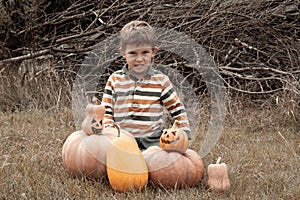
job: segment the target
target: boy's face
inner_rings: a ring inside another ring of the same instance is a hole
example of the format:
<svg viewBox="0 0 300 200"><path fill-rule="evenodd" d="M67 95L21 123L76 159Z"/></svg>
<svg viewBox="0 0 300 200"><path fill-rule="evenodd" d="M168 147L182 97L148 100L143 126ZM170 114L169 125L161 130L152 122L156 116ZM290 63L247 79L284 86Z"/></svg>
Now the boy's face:
<svg viewBox="0 0 300 200"><path fill-rule="evenodd" d="M120 51L123 57L126 61L128 66L128 70L135 74L139 78L143 77L146 73L148 69L149 65L152 61L152 59L155 55L157 51L157 48L154 48L150 45L126 45L126 49L120 49Z"/></svg>

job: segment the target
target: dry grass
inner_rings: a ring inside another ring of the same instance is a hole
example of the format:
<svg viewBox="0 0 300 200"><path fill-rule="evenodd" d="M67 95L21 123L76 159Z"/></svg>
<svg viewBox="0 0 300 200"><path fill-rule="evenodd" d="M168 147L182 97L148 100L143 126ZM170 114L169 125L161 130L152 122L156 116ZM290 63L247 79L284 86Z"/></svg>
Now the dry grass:
<svg viewBox="0 0 300 200"><path fill-rule="evenodd" d="M118 193L112 190L106 178L101 180L75 179L67 174L62 164L61 151L63 143L69 134L75 131L71 109L49 110L33 110L11 113L0 113L0 121L1 135L0 148L1 154L0 169L1 199L8 199L201 199L300 199L299 159L300 155L300 142L299 135L290 125L288 120L283 120L282 110L268 108L260 109L243 108L236 103L229 111L225 131L211 153L203 159L206 167L209 163L214 163L217 156L221 156L228 166L232 188L225 192L215 192L207 189L207 176L206 172L203 179L196 187L179 190L166 190L162 188L157 188L149 184L145 190L127 193ZM195 150L200 149L197 143L201 143L200 139L192 145Z"/></svg>
<svg viewBox="0 0 300 200"><path fill-rule="evenodd" d="M55 65L51 57L46 59L32 59L24 62L20 65L14 65L0 66L5 68L0 70L0 111L26 110L39 108L40 109L46 109L68 105L71 103L72 80L71 82L74 71L62 69L57 65Z"/></svg>
<svg viewBox="0 0 300 200"><path fill-rule="evenodd" d="M209 164L215 162L219 155L228 166L232 188L225 192L217 192L207 189L207 173L197 186L180 190L170 190L154 187L149 183L145 190L118 194L110 187L107 179L91 180L86 178L76 179L67 174L62 164L61 153L64 140L76 129L70 108L72 100L72 85L81 57L67 56L57 48L64 45L87 42L79 36L93 31L95 27L91 26L82 34L82 25L89 22L81 23L81 19L73 21L67 26L60 25L65 23L65 15L86 13L79 5L87 6L79 1L74 2L74 6L67 9L71 12L56 13L61 22L55 23L61 31L49 31L44 38L36 37L41 42L53 37L59 37L62 42L54 43L51 49L56 49L55 55L22 62L19 66L1 66L0 75L0 199L231 199L284 199L293 200L300 199L300 119L298 39L297 34L298 22L282 11L289 1L235 1L234 7L229 1L214 1L200 0L197 5L186 1L180 1L176 6L167 1L160 1L153 4L153 1L136 1L113 4L105 1L95 9L108 8L100 19L110 23L102 27L105 37L119 30L124 23L133 19L146 20L155 27L164 27L190 34L214 56L228 89L229 96L238 95L237 99L230 99L224 132L210 154L203 158L206 170ZM209 102L201 99L201 128L191 148L199 152L210 115L208 106ZM31 38L33 29L26 27L24 34ZM66 27L71 29L76 38L70 37ZM42 18L27 20L33 25ZM22 40L31 42L36 50L39 45L31 40ZM112 20L110 16L127 16L126 20L118 17ZM192 80L202 88L202 80ZM94 17L94 9L86 12ZM89 45L103 40L100 37ZM92 5L95 1L85 0ZM178 9L178 5L183 5L182 9ZM26 34L28 29L32 33ZM88 20L85 15L83 20ZM47 23L50 18L46 17Z"/></svg>

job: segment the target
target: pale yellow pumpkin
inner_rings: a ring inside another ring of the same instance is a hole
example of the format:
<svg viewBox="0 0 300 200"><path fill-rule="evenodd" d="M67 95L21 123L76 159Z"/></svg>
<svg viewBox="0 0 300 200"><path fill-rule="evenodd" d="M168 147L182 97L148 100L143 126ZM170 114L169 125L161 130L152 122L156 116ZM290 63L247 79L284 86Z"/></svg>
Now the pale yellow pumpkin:
<svg viewBox="0 0 300 200"><path fill-rule="evenodd" d="M143 189L146 185L148 181L148 173L147 166L145 162L144 158L135 140L129 138L123 137L119 137L114 139L108 147L106 154L106 158L107 172L110 185L118 192L125 192L135 190L139 190Z"/></svg>

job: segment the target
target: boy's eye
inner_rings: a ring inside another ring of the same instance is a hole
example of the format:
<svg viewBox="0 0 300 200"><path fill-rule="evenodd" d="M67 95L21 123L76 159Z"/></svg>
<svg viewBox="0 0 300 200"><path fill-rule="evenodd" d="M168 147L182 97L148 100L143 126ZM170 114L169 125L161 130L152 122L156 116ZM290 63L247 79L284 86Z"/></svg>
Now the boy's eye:
<svg viewBox="0 0 300 200"><path fill-rule="evenodd" d="M134 51L131 51L127 52L127 54L132 55L137 55L140 53L135 51ZM139 54L146 55L150 53L150 51L148 50L144 50L146 51L143 51Z"/></svg>

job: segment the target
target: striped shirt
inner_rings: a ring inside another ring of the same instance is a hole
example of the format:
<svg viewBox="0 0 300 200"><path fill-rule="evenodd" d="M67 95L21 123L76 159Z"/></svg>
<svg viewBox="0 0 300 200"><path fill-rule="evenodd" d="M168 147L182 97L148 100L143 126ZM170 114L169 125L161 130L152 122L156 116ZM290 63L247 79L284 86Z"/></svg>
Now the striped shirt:
<svg viewBox="0 0 300 200"><path fill-rule="evenodd" d="M143 78L138 79L128 71L126 64L122 69L115 72L110 76L106 84L103 96L102 103L106 107L106 111L103 122L102 122L104 126L111 125L115 122L122 128L133 134L137 138L141 137L152 138L159 141L159 138L164 128L164 107L169 112L174 121L179 120L179 127L187 133L191 139L189 123L184 106L177 95L169 78L164 74L150 66L149 65L148 73Z"/></svg>

